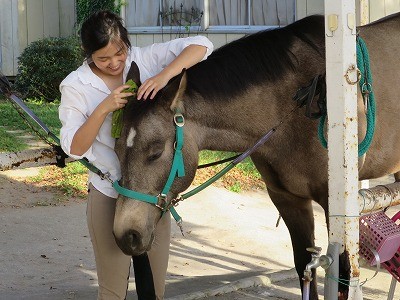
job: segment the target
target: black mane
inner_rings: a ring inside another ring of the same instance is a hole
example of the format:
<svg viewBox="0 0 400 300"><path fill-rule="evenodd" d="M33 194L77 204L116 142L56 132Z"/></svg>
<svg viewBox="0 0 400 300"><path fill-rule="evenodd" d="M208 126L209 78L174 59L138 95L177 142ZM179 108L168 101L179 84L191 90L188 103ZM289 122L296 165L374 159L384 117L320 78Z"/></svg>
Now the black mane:
<svg viewBox="0 0 400 300"><path fill-rule="evenodd" d="M295 39L299 39L316 51L319 55L324 56L324 16L310 16L279 29L261 31L236 40L221 47L211 54L208 59L197 64L186 71L187 77L187 86L186 91L189 96L194 92L201 94L206 99L228 99L232 96L243 91L247 86L257 84L264 81L277 81L289 70L295 70L297 60L290 48ZM169 85L175 80L179 80L179 75L169 81L166 88L158 92L154 100L138 101L130 101L126 108L127 115L136 118L147 111L163 98L162 95L166 93Z"/></svg>
<svg viewBox="0 0 400 300"><path fill-rule="evenodd" d="M290 51L290 47L296 38L301 40L310 46L321 55L324 55L324 43L322 42L324 37L324 21L323 16L310 16L282 28L262 31L244 37L227 44L214 51L206 60L198 64L187 70L188 82L187 91L189 94L194 91L200 94L205 98L215 97L220 98L227 98L238 93L248 86L253 84L257 84L263 81L274 81L278 80L289 70L295 70L296 66L296 57Z"/></svg>

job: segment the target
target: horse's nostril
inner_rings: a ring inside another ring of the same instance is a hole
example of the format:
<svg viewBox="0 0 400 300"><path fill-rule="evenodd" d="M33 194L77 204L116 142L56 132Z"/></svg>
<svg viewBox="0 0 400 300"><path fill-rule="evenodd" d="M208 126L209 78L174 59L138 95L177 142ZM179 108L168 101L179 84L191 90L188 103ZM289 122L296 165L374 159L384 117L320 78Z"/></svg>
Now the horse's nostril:
<svg viewBox="0 0 400 300"><path fill-rule="evenodd" d="M137 231L131 230L130 230L125 234L124 238L126 242L126 244L132 246L130 247L135 248L139 243L141 239L140 235Z"/></svg>
<svg viewBox="0 0 400 300"><path fill-rule="evenodd" d="M121 239L116 240L119 247L126 255L134 255L139 251L140 251L141 240L141 236L137 231L133 230L129 230L123 235Z"/></svg>

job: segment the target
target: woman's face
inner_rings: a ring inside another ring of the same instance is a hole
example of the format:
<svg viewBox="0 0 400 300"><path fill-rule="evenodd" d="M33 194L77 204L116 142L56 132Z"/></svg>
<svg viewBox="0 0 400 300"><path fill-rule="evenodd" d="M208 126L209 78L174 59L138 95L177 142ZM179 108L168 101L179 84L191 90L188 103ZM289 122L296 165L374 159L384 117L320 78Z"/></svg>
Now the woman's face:
<svg viewBox="0 0 400 300"><path fill-rule="evenodd" d="M92 55L92 59L97 68L103 73L107 75L116 76L120 75L124 69L127 56L127 47L121 41L117 42L111 40L108 45L96 51Z"/></svg>

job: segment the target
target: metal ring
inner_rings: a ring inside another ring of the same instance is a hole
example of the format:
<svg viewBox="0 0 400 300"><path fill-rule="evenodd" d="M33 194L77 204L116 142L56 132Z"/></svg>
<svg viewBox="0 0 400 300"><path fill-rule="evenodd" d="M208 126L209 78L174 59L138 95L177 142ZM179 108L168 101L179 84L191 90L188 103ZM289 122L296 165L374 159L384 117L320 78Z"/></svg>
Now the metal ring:
<svg viewBox="0 0 400 300"><path fill-rule="evenodd" d="M345 76L347 83L351 85L354 85L360 81L361 77L361 73L359 69L354 65L351 65L347 70ZM357 72L357 79L354 81L351 80L349 74L353 71L356 70Z"/></svg>
<svg viewBox="0 0 400 300"><path fill-rule="evenodd" d="M180 113L175 113L174 118L174 123L179 127L183 127L185 122L185 120L182 114Z"/></svg>

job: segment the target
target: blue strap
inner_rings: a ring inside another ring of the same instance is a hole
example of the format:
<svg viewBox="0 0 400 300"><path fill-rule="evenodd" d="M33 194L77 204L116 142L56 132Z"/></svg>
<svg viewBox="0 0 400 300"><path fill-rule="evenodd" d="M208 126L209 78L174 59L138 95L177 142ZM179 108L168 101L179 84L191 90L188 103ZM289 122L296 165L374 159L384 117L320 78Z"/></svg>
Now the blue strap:
<svg viewBox="0 0 400 300"><path fill-rule="evenodd" d="M183 144L183 127L181 127L177 125L176 128L176 141L174 157L169 176L165 185L162 191L162 194L167 195L174 181L176 176L181 177L185 175L184 167L182 150Z"/></svg>
<svg viewBox="0 0 400 300"><path fill-rule="evenodd" d="M113 186L116 191L120 194L126 197L131 198L137 199L148 203L156 205L158 202L158 198L155 196L153 196L146 194L134 191L120 186L118 181L114 181Z"/></svg>
<svg viewBox="0 0 400 300"><path fill-rule="evenodd" d="M174 207L172 207L171 206L170 211L175 220L178 224L179 225L182 221L182 219L176 211Z"/></svg>
<svg viewBox="0 0 400 300"><path fill-rule="evenodd" d="M116 191L120 194L126 197L135 199L152 204L156 205L158 203L158 199L156 196L152 196L147 194L145 194L128 189L125 188L120 186L118 181L114 181L113 186ZM182 219L176 211L174 207L172 207L169 209L176 222L179 224L182 220Z"/></svg>

